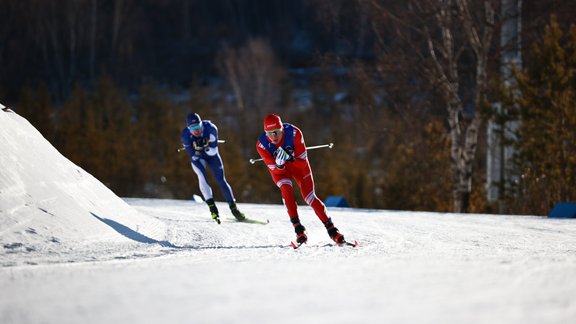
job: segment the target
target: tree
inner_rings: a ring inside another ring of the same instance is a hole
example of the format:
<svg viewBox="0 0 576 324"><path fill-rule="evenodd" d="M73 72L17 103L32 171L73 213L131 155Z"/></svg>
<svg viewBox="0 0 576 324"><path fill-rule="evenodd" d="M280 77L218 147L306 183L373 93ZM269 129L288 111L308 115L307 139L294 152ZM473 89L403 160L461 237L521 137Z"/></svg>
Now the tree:
<svg viewBox="0 0 576 324"><path fill-rule="evenodd" d="M52 138L54 129L53 107L51 101L50 94L45 84L42 84L39 90L35 90L27 87L22 90L19 97L17 109L17 112L29 121L44 137L48 139Z"/></svg>
<svg viewBox="0 0 576 324"><path fill-rule="evenodd" d="M488 58L494 32L494 4L490 1L473 2L468 0L446 0L406 1L406 7L395 8L394 12L382 1L372 0L376 15L375 33L384 41L385 35L380 34L384 29L380 25L386 25L391 21L393 26L385 30L395 30L398 42L407 57L414 57L415 72L433 91L437 92L444 108L444 115L447 121L450 140L450 151L453 212L469 212L474 162L477 149L479 129L483 121L481 112L486 103L488 63ZM390 46L383 43L384 48Z"/></svg>
<svg viewBox="0 0 576 324"><path fill-rule="evenodd" d="M281 96L281 84L282 80L285 76L285 72L276 61L275 55L271 47L265 40L259 39L250 39L244 46L238 49L224 48L220 53L217 59L217 63L222 74L230 86L235 96L235 102L239 112L246 111L255 111L260 115L265 111L271 107L277 107Z"/></svg>
<svg viewBox="0 0 576 324"><path fill-rule="evenodd" d="M183 167L175 154L175 148L180 145L180 131L183 124L184 115L180 109L175 109L174 105L169 99L164 91L159 90L159 86L152 84L144 84L139 91L140 97L136 104L134 117L136 121L133 126L136 131L132 139L131 147L135 148L134 154L125 158L133 158L134 167L138 167L141 172L137 180L141 183L141 188L133 188L140 195L152 197L173 198L177 191L186 180L181 176Z"/></svg>
<svg viewBox="0 0 576 324"><path fill-rule="evenodd" d="M526 68L513 74L517 83L516 89L510 89L509 96L514 100L508 100L513 104L506 107L514 115L519 116L520 125L517 132L515 164L519 182L514 184L515 193L509 199L513 202L517 213L547 214L555 202L576 200L576 190L574 186L576 182L576 26L572 24L567 34L562 31L554 15L545 29L543 40L535 43L526 62Z"/></svg>

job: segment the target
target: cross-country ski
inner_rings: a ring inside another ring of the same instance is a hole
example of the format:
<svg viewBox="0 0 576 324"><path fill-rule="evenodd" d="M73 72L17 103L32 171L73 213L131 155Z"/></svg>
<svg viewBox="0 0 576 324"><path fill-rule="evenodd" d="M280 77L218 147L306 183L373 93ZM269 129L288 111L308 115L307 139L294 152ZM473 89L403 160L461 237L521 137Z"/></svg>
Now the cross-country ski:
<svg viewBox="0 0 576 324"><path fill-rule="evenodd" d="M243 223L254 224L266 225L270 223L269 219L263 220L248 218L247 217L241 220L234 218L227 218L228 221L231 222Z"/></svg>
<svg viewBox="0 0 576 324"><path fill-rule="evenodd" d="M321 246L333 246L346 247L344 246L354 247L354 248L359 246L358 240L357 242L356 239L353 243L345 241L341 243L329 243ZM299 249L302 245L306 245L306 243L302 242L303 243L299 243L291 241L291 245L294 250Z"/></svg>

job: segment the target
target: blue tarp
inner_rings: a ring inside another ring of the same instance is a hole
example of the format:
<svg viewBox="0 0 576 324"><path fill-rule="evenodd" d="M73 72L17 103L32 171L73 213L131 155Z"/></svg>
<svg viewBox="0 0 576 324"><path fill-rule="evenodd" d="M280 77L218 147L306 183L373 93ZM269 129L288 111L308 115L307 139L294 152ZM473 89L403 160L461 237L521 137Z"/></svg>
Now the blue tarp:
<svg viewBox="0 0 576 324"><path fill-rule="evenodd" d="M328 196L325 200L324 202L327 207L351 207L343 196Z"/></svg>
<svg viewBox="0 0 576 324"><path fill-rule="evenodd" d="M576 218L576 203L557 203L547 216L550 218Z"/></svg>

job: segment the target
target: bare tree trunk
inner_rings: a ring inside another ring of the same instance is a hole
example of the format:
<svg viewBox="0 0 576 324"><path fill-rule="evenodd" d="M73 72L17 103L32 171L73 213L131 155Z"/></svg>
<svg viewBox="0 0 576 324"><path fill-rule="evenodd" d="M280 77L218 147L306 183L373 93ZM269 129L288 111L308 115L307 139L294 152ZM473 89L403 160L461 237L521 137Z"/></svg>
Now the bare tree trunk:
<svg viewBox="0 0 576 324"><path fill-rule="evenodd" d="M60 91L63 86L62 81L64 78L65 73L64 64L65 60L62 53L61 46L61 42L59 38L57 26L52 17L48 17L46 22L46 26L49 33L49 38L48 42L49 44L48 48L50 49L50 44L52 49L53 55L53 61L48 63L52 63L55 70L57 87Z"/></svg>
<svg viewBox="0 0 576 324"><path fill-rule="evenodd" d="M454 212L467 212L469 205L469 200L471 189L471 172L466 172L469 155L465 148L469 140L473 140L473 132L466 131L467 136L463 139L462 135L465 125L463 104L460 98L459 91L458 57L459 53L455 43L456 39L454 35L454 18L452 8L453 4L452 0L440 1L435 3L435 19L440 32L440 39L435 39L425 27L425 35L428 46L428 54L432 61L431 67L424 70L431 84L438 83L440 93L446 102L447 114L451 144L450 154L451 160L451 171L453 187L452 191Z"/></svg>
<svg viewBox="0 0 576 324"><path fill-rule="evenodd" d="M68 43L68 69L67 69L64 81L64 89L70 89L73 81L75 79L79 63L78 60L80 43L82 39L82 29L81 24L83 24L81 17L82 13L82 1L72 1L69 5L66 15L67 26L65 25L68 36L67 45Z"/></svg>
<svg viewBox="0 0 576 324"><path fill-rule="evenodd" d="M95 69L96 47L96 42L97 20L97 14L98 0L92 0L91 3L92 4L91 9L90 32L90 37L89 42L90 40L89 51L89 75L90 81L93 81L95 77Z"/></svg>
<svg viewBox="0 0 576 324"><path fill-rule="evenodd" d="M482 123L480 111L486 99L487 79L487 58L493 33L494 13L489 0L483 1L483 13L482 18L472 15L470 8L471 0L444 0L412 1L407 5L410 15L408 19L397 16L389 12L384 5L373 0L374 7L384 12L387 18L391 18L398 30L406 29L409 33L401 35L410 41L410 34L416 34L423 38L426 45L425 51L409 43L412 50L410 55L420 55L419 59L423 74L427 80L441 95L445 103L451 143L450 153L451 163L453 212L469 212L470 200L472 189L473 163L477 149L479 129ZM472 87L473 95L474 113L465 115L464 104L460 90L460 84L465 76L459 75L459 64L463 64L460 55L464 52L473 54L475 69L475 83Z"/></svg>
<svg viewBox="0 0 576 324"><path fill-rule="evenodd" d="M221 67L222 71L230 85L234 94L236 100L235 100L238 111L244 111L244 103L243 92L241 86L241 77L237 67L238 61L238 56L236 52L232 49L226 48L228 49L224 49L220 57Z"/></svg>
<svg viewBox="0 0 576 324"><path fill-rule="evenodd" d="M226 77L236 97L236 104L239 111L245 111L247 108L261 116L264 111L276 108L280 92L281 80L284 78L285 72L278 64L272 49L266 42L256 39L250 39L245 46L237 50L231 49L227 49L223 50L218 59L219 65L222 72Z"/></svg>
<svg viewBox="0 0 576 324"><path fill-rule="evenodd" d="M480 110L486 103L486 94L488 86L487 81L487 69L488 55L494 31L494 9L489 1L483 1L484 16L482 21L475 25L470 10L470 4L469 0L457 0L458 12L465 31L466 35L476 57L476 77L474 91L474 99L475 113L470 123L467 128L463 146L462 162L459 167L460 171L459 187L462 193L461 212L468 212L469 201L472 188L472 181L473 161L476 155L479 129L482 123L482 118L480 114Z"/></svg>
<svg viewBox="0 0 576 324"><path fill-rule="evenodd" d="M191 1L189 0L183 0L182 7L182 39L186 42L190 41L191 35L191 14L190 16Z"/></svg>
<svg viewBox="0 0 576 324"><path fill-rule="evenodd" d="M122 19L124 8L124 0L115 0L114 3L113 25L112 32L112 42L111 46L112 50L112 53L117 53L117 50L119 34L122 23Z"/></svg>

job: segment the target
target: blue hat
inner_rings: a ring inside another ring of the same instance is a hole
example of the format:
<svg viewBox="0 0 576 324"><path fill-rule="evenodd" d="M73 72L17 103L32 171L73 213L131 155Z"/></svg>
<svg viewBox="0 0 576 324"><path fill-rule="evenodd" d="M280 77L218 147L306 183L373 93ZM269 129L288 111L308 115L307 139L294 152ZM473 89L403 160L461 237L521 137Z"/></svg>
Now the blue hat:
<svg viewBox="0 0 576 324"><path fill-rule="evenodd" d="M189 113L186 117L186 126L189 126L193 124L200 124L202 121L200 117L197 113Z"/></svg>

